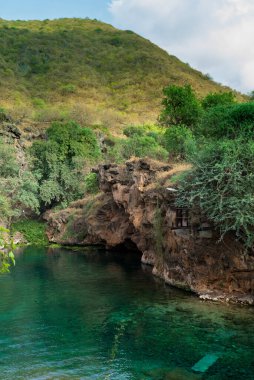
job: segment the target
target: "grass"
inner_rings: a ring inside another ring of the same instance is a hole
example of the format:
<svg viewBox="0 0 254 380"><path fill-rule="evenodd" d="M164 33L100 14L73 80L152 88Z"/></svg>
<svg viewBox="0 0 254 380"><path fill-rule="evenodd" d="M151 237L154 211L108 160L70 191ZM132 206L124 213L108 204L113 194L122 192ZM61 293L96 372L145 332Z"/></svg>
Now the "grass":
<svg viewBox="0 0 254 380"><path fill-rule="evenodd" d="M11 231L13 235L15 232L19 232L23 234L28 243L29 244L34 245L38 245L43 246L48 245L48 240L45 233L46 228L46 224L42 222L34 220L22 220L12 224L12 226Z"/></svg>
<svg viewBox="0 0 254 380"><path fill-rule="evenodd" d="M170 84L182 85L188 83L193 86L200 97L210 92L223 91L227 89L214 82L198 71L158 47L149 41L130 31L119 30L105 23L88 19L66 19L35 21L7 21L0 18L0 106L6 109L19 119L32 119L40 123L66 119L72 119L85 124L102 124L106 126L118 126L135 123L155 122L160 111L163 86Z"/></svg>

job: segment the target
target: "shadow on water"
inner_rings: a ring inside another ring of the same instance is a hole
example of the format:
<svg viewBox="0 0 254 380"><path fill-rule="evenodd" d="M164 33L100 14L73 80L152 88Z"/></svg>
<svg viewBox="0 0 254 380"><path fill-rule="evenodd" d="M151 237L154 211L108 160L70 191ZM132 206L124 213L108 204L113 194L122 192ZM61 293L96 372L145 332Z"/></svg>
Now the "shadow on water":
<svg viewBox="0 0 254 380"><path fill-rule="evenodd" d="M140 265L140 252L129 246L110 251L88 248L81 250L27 248L17 256L17 263L11 274L0 277L1 294L0 313L0 366L2 379L89 379L122 380L214 379L254 379L254 308L207 303L188 293L167 286L160 280L152 276L150 267Z"/></svg>

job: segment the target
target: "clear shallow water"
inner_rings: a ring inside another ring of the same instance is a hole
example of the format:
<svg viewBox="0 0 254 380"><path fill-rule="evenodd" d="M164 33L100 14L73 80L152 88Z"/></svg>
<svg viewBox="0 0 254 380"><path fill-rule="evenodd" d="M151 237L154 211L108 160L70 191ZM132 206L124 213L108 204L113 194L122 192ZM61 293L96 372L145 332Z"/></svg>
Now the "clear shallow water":
<svg viewBox="0 0 254 380"><path fill-rule="evenodd" d="M148 268L143 268L133 260L131 254L122 260L102 251L89 251L76 253L60 249L51 250L29 248L18 256L16 266L11 273L0 277L1 300L0 305L0 379L75 379L128 380L209 379L254 379L254 308L231 306L203 302L191 295L168 287L152 276ZM191 369L202 357L210 353L218 355L218 360L202 375L194 373Z"/></svg>

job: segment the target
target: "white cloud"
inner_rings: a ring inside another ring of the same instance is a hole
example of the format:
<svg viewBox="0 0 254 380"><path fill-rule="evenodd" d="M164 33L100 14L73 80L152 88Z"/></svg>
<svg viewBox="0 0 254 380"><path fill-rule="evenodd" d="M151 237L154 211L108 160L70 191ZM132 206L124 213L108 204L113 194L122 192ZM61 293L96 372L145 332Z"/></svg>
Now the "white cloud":
<svg viewBox="0 0 254 380"><path fill-rule="evenodd" d="M254 0L111 0L109 8L116 26L126 29L131 29L156 43L170 53L189 63L194 67L211 74L214 79L244 92L254 90L254 46L253 42L254 32Z"/></svg>

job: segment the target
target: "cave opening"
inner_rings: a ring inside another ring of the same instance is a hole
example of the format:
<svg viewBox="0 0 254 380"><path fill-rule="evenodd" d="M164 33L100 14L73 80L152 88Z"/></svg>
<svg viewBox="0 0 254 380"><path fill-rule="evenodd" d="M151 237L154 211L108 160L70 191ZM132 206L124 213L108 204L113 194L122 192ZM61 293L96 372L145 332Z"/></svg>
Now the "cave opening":
<svg viewBox="0 0 254 380"><path fill-rule="evenodd" d="M138 248L134 242L127 238L124 242L114 247L109 250L110 256L111 254L115 261L120 262L126 265L132 265L130 266L137 265L141 265L141 261L142 253Z"/></svg>

